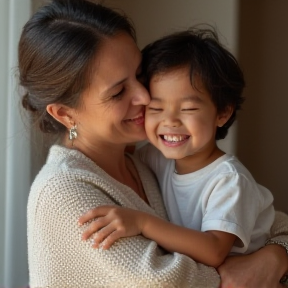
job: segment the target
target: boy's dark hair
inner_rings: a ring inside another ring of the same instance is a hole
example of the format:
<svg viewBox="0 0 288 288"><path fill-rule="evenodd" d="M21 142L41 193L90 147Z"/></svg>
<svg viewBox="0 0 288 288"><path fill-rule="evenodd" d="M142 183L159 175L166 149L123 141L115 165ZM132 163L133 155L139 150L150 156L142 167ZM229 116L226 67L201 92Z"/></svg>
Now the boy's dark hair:
<svg viewBox="0 0 288 288"><path fill-rule="evenodd" d="M223 127L218 127L215 138L217 140L225 138L228 132L228 128L232 125L236 117L236 111L240 109L244 100L242 93L245 84L243 74L234 56L220 44L216 31L210 27L206 29L192 28L186 31L178 32L164 37L148 45L142 50L143 58L142 66L145 85L149 88L149 82L154 75L168 72L173 69L183 68L188 66L190 70L191 84L196 89L193 77L195 75L199 75L213 102L216 106L218 112L223 112L227 107L232 106L234 110L230 118Z"/></svg>

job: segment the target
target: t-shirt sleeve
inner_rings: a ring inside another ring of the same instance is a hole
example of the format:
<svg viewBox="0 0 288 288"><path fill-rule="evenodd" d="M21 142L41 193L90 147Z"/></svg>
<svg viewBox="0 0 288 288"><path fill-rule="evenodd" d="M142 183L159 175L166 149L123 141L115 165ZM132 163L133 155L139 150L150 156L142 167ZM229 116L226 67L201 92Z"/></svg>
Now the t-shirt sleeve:
<svg viewBox="0 0 288 288"><path fill-rule="evenodd" d="M274 218L274 210L272 204L273 200L273 196L267 189L248 179L244 175L236 173L228 173L223 175L211 182L210 186L207 190L211 192L204 195L202 204L204 213L201 230L204 231L214 230L221 231L233 234L238 238L231 252L244 253L247 249L251 239L252 232L256 233L269 235L270 228ZM262 217L262 226L255 222Z"/></svg>

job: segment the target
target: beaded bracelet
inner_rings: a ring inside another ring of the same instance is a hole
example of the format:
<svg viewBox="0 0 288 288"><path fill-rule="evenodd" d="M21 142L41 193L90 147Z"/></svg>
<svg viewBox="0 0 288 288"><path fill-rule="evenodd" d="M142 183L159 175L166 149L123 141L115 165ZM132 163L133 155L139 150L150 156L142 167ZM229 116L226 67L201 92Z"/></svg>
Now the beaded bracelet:
<svg viewBox="0 0 288 288"><path fill-rule="evenodd" d="M278 240L268 239L265 244L265 245L276 244L281 246L286 249L286 253L288 254L288 243L287 243L283 241Z"/></svg>

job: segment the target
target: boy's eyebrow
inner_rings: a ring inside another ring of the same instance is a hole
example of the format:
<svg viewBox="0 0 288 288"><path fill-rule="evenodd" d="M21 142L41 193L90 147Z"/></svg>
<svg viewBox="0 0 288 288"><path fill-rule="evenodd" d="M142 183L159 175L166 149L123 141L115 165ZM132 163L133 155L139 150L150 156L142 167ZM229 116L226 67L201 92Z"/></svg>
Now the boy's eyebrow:
<svg viewBox="0 0 288 288"><path fill-rule="evenodd" d="M179 99L180 102L195 102L200 103L203 101L196 95L188 95L190 96L186 96ZM153 97L151 95L151 100L158 102L162 102L163 100L163 98Z"/></svg>
<svg viewBox="0 0 288 288"><path fill-rule="evenodd" d="M195 102L199 103L203 101L196 95L190 95L185 97L184 97L179 100L182 102L187 102L187 101L191 102Z"/></svg>

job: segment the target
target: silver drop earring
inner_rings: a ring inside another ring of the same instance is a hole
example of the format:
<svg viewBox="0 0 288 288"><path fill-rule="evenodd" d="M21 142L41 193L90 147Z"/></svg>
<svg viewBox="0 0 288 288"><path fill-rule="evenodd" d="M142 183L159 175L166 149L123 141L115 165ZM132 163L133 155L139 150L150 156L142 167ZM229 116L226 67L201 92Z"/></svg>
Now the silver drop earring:
<svg viewBox="0 0 288 288"><path fill-rule="evenodd" d="M78 134L77 133L77 125L72 126L69 130L69 140L70 140L72 141L72 145L73 145L73 140L77 138Z"/></svg>

